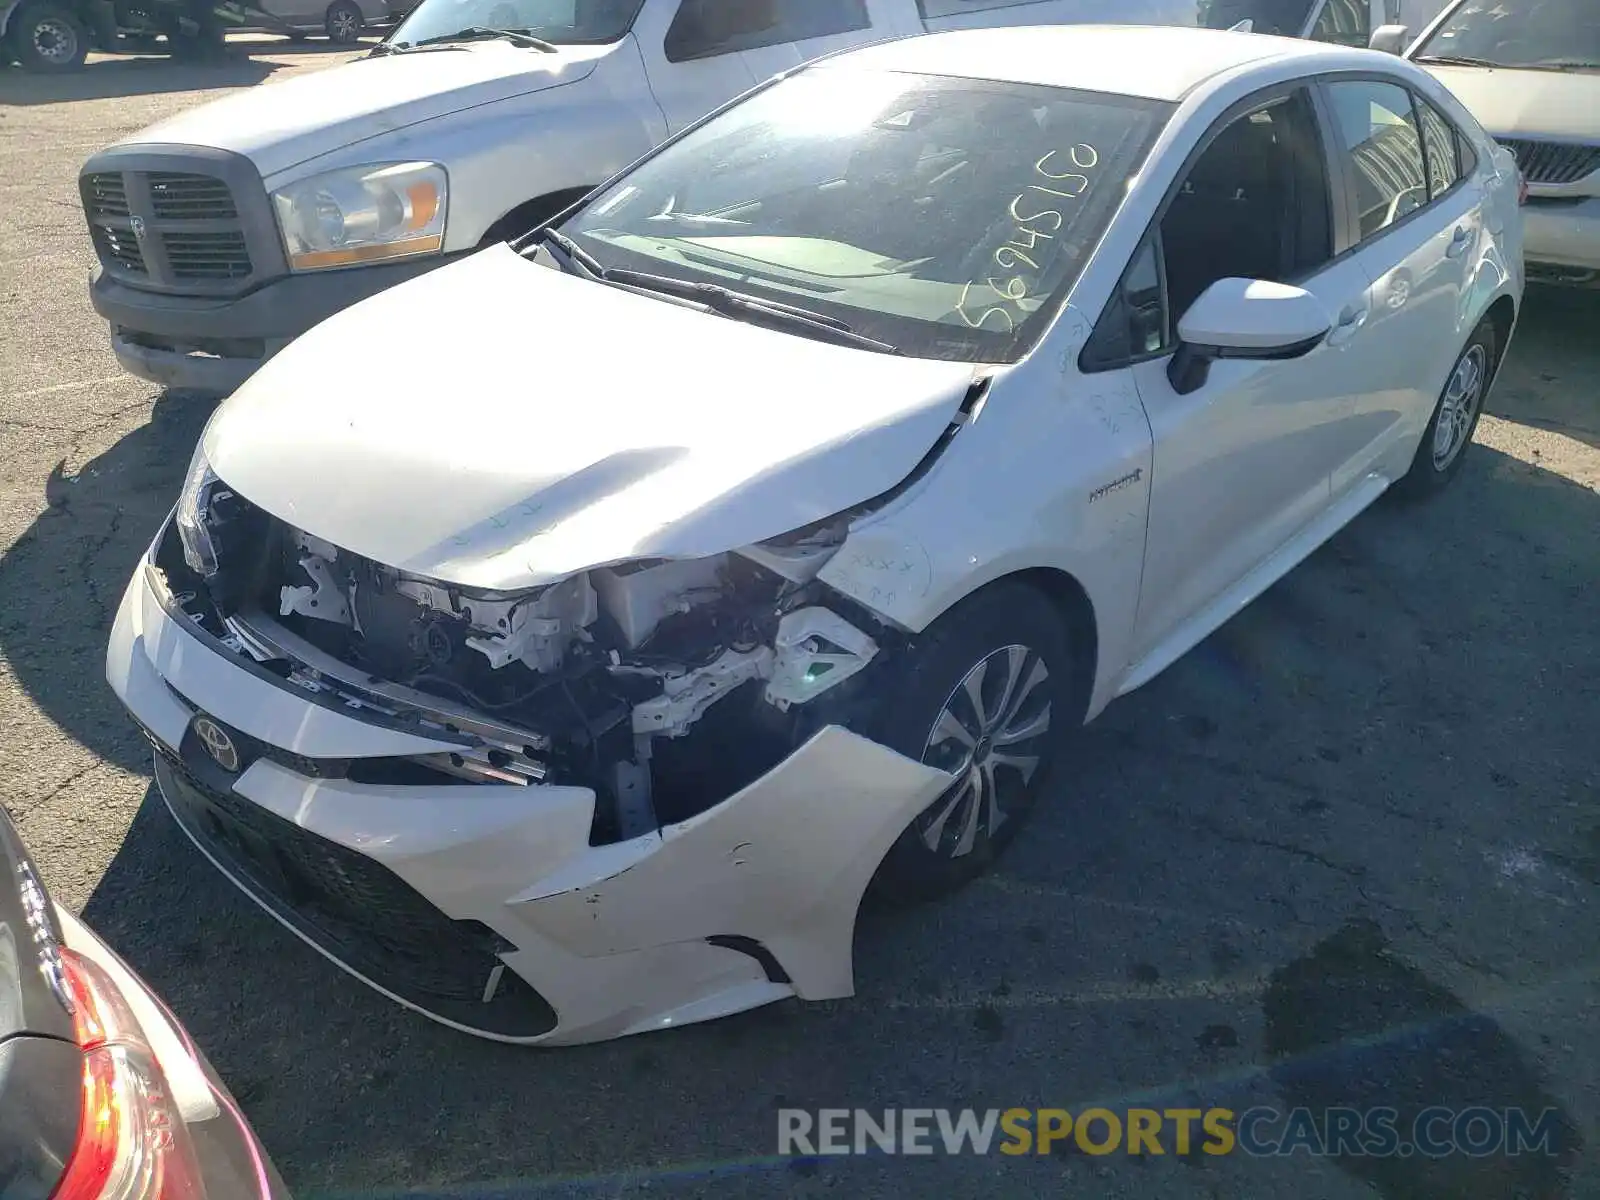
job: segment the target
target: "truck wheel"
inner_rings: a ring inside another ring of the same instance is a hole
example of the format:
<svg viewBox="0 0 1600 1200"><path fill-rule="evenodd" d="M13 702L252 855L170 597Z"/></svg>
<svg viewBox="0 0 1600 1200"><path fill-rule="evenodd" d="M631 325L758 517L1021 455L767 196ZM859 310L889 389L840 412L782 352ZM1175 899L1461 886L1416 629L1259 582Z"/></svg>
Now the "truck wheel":
<svg viewBox="0 0 1600 1200"><path fill-rule="evenodd" d="M331 41L337 44L351 44L358 40L362 31L364 20L360 9L348 0L336 0L327 10L325 22L327 35Z"/></svg>
<svg viewBox="0 0 1600 1200"><path fill-rule="evenodd" d="M188 64L213 63L222 61L226 56L225 32L220 29L203 29L196 34L172 33L168 36L171 57L176 61Z"/></svg>
<svg viewBox="0 0 1600 1200"><path fill-rule="evenodd" d="M38 73L59 73L78 69L83 65L89 48L89 33L81 21L68 10L49 3L31 3L23 6L10 21L9 39L11 51L25 70Z"/></svg>

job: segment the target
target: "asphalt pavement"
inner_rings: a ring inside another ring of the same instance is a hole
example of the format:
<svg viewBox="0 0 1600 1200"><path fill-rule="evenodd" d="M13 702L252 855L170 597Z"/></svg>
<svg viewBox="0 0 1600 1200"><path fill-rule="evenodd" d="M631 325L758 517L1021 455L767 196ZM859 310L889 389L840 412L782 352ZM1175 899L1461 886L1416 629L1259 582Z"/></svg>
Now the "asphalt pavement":
<svg viewBox="0 0 1600 1200"><path fill-rule="evenodd" d="M1536 292L1463 474L1447 495L1420 508L1381 503L1157 681L1113 706L1079 738L1067 778L988 879L935 906L866 915L857 936L857 997L813 1006L793 1001L717 1023L574 1050L513 1052L430 1025L351 981L238 897L182 839L152 793L147 755L101 675L108 620L134 563L173 499L209 405L120 375L85 293L92 258L74 183L82 159L119 136L222 93L348 60L316 43L257 41L220 67L96 58L82 74L43 80L0 69L0 789L59 900L79 911L164 994L230 1082L291 1185L302 1195L1013 1196L1264 1197L1489 1200L1600 1196L1600 607L1600 293ZM1561 1155L1488 1159L1083 1154L776 1159L779 1109L1125 1106L1485 1106L1557 1112Z"/></svg>

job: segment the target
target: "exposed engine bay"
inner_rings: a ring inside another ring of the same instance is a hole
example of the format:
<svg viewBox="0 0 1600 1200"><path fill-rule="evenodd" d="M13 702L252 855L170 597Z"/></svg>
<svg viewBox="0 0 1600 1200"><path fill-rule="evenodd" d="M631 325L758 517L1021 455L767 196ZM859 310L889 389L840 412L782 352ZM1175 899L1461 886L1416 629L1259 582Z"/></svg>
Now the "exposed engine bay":
<svg viewBox="0 0 1600 1200"><path fill-rule="evenodd" d="M815 579L846 535L842 519L757 547L690 561L652 560L595 569L519 594L491 593L417 577L340 549L274 518L220 485L209 494L205 521L217 549L218 569L204 580L187 567L175 536L157 559L191 619L238 652L327 699L395 717L421 708L425 719L474 745L419 762L438 783L440 774L479 783L564 782L596 789L596 842L628 838L702 811L762 775L817 730L872 702L868 689L852 682L898 640L896 632Z"/></svg>

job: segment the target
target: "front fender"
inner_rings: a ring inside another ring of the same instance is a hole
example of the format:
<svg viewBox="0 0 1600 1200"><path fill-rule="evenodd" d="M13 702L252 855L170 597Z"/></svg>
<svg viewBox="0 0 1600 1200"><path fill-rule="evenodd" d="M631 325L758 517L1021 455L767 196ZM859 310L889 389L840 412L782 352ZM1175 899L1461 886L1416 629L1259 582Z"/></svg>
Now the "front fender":
<svg viewBox="0 0 1600 1200"><path fill-rule="evenodd" d="M1152 460L1151 430L1131 378L1125 371L1083 376L1055 356L1041 354L994 378L988 392L926 479L889 508L857 524L820 574L821 581L902 629L920 633L967 596L990 583L1022 571L1043 568L1070 574L1082 586L1096 615L1097 677L1089 715L1110 699L1114 674L1129 656L1143 562Z"/></svg>

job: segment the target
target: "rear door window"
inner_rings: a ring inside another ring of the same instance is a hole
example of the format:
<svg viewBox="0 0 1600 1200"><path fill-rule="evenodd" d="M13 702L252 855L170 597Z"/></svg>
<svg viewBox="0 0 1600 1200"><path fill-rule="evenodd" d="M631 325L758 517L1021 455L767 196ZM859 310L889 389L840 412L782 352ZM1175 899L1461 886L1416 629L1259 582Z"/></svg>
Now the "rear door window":
<svg viewBox="0 0 1600 1200"><path fill-rule="evenodd" d="M1460 140L1456 130L1442 114L1424 99L1416 97L1416 108L1419 115L1427 166L1430 196L1436 198L1449 191L1463 175L1459 155Z"/></svg>
<svg viewBox="0 0 1600 1200"><path fill-rule="evenodd" d="M863 30L872 27L865 0L683 0L665 37L665 53L669 61L679 62Z"/></svg>
<svg viewBox="0 0 1600 1200"><path fill-rule="evenodd" d="M1349 161L1356 192L1360 241L1366 241L1426 205L1430 197L1421 138L1410 93L1403 86L1375 81L1332 82L1327 89L1336 124L1336 151L1344 154Z"/></svg>
<svg viewBox="0 0 1600 1200"><path fill-rule="evenodd" d="M1365 47L1370 43L1371 31L1369 0L1327 0L1310 33L1310 39L1355 47Z"/></svg>
<svg viewBox="0 0 1600 1200"><path fill-rule="evenodd" d="M1295 37L1301 36L1312 13L1313 0L1202 0L1198 21L1205 28L1228 29L1246 20L1251 21L1252 32Z"/></svg>

